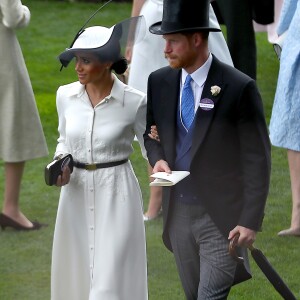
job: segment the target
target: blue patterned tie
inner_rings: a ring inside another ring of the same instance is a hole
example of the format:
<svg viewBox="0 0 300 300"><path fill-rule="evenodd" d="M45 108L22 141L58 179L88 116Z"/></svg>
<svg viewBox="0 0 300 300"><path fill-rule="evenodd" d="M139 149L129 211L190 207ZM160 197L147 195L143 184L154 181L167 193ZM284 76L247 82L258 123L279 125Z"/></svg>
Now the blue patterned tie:
<svg viewBox="0 0 300 300"><path fill-rule="evenodd" d="M193 91L191 85L191 81L193 80L189 74L186 78L183 88L182 92L181 107L181 111L182 119L183 123L187 130L188 129L189 129L193 121L194 117L194 105L195 107Z"/></svg>

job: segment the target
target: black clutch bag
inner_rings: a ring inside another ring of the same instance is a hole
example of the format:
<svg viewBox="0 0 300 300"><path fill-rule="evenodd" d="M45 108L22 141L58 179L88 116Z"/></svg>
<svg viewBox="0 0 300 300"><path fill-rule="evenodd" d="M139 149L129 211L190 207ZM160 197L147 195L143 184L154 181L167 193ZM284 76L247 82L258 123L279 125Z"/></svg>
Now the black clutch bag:
<svg viewBox="0 0 300 300"><path fill-rule="evenodd" d="M46 184L50 186L56 184L58 176L62 174L63 169L66 165L70 168L71 174L73 170L73 158L71 154L67 154L62 157L53 161L46 166L45 169L44 175Z"/></svg>

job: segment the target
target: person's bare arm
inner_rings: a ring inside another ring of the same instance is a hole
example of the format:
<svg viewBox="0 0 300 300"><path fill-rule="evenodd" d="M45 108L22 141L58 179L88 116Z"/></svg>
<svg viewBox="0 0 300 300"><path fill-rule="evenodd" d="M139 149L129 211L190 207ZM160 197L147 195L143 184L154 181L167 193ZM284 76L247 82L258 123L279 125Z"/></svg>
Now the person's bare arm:
<svg viewBox="0 0 300 300"><path fill-rule="evenodd" d="M141 9L145 2L145 0L133 0L133 4L132 8L131 17L139 16L141 11Z"/></svg>
<svg viewBox="0 0 300 300"><path fill-rule="evenodd" d="M134 17L139 16L143 5L144 5L145 1L146 0L133 0L133 4L131 13L131 17ZM129 64L131 62L132 54L132 49L131 47L127 47L126 51L125 56Z"/></svg>

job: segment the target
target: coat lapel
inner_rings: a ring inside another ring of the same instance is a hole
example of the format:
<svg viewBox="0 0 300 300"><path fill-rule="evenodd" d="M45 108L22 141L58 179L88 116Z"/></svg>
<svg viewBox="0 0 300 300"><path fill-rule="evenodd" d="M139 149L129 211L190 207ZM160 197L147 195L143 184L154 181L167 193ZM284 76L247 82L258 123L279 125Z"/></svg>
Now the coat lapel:
<svg viewBox="0 0 300 300"><path fill-rule="evenodd" d="M222 68L219 61L213 56L213 61L206 80L201 97L202 103L205 98L213 101L213 108L206 110L200 106L198 107L195 118L195 126L193 134L193 142L191 150L191 158L193 158L197 151L203 141L209 127L216 111L218 108L218 102L222 99L224 92L225 88L225 84L223 80L222 72ZM221 89L220 93L216 96L213 96L211 92L211 86L219 86Z"/></svg>

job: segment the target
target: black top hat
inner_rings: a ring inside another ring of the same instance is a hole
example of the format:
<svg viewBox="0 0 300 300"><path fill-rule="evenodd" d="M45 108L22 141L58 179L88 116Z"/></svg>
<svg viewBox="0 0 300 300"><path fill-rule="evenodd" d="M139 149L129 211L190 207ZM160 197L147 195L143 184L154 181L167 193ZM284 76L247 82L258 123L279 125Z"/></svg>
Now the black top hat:
<svg viewBox="0 0 300 300"><path fill-rule="evenodd" d="M151 33L159 35L174 33L194 31L220 31L220 28L213 28L209 26L209 10L210 0L164 0L163 7L163 14L162 21L151 25L149 29Z"/></svg>

